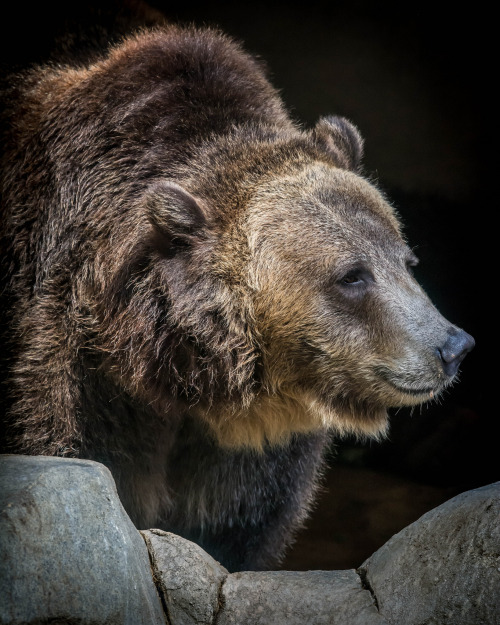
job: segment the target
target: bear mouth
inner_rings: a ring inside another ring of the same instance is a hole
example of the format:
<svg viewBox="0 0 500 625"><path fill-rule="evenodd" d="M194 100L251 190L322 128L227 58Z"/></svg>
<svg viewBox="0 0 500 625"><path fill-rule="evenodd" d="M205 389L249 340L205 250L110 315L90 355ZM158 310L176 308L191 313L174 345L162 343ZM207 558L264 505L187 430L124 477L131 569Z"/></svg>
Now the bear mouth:
<svg viewBox="0 0 500 625"><path fill-rule="evenodd" d="M402 394L410 395L415 397L420 396L427 396L427 398L435 396L436 392L435 386L416 387L403 383L394 372L381 367L377 369L377 374L388 384L395 390Z"/></svg>
<svg viewBox="0 0 500 625"><path fill-rule="evenodd" d="M411 388L398 385L390 381L388 381L391 386L400 393L415 396L419 396L423 395L432 397L435 393L434 388L432 387L425 387L418 389Z"/></svg>

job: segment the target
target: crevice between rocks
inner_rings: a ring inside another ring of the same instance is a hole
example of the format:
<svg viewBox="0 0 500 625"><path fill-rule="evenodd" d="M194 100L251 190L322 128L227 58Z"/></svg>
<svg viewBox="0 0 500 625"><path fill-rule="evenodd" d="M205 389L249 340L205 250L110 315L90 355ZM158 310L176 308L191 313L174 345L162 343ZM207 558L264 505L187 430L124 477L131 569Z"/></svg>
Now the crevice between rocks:
<svg viewBox="0 0 500 625"><path fill-rule="evenodd" d="M164 614L166 625L173 625L169 614L168 605L167 599L161 585L159 573L158 573L148 539L140 530L139 533L142 537L145 543L147 548L151 571L151 575L161 602Z"/></svg>
<svg viewBox="0 0 500 625"><path fill-rule="evenodd" d="M217 605L215 613L212 621L212 625L218 625L220 615L225 606L225 602L223 592L223 587L229 575L225 575L222 579L219 585L218 593L217 598Z"/></svg>
<svg viewBox="0 0 500 625"><path fill-rule="evenodd" d="M375 593L368 580L367 569L363 567L359 567L356 572L360 579L362 587L370 593L372 597L375 606L378 612L380 613L378 601Z"/></svg>

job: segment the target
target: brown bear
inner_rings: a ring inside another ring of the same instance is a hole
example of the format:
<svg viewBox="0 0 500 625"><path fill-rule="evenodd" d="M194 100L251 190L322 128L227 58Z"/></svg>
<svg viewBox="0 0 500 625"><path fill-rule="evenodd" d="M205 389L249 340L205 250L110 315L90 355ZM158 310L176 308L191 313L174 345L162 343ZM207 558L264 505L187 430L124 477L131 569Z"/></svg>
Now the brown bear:
<svg viewBox="0 0 500 625"><path fill-rule="evenodd" d="M6 428L2 452L82 457L99 461L111 469L123 504L138 528L160 527L198 542L230 570L260 569L276 565L312 502L329 433L380 437L387 431L387 408L419 404L435 397L453 381L460 363L474 340L439 314L410 273L416 259L403 238L397 215L382 193L361 175L362 138L352 123L340 117L323 117L313 129L300 128L290 117L259 62L217 30L170 25L143 29L90 59L68 58L9 77L3 90L2 247L5 265L2 289Z"/></svg>

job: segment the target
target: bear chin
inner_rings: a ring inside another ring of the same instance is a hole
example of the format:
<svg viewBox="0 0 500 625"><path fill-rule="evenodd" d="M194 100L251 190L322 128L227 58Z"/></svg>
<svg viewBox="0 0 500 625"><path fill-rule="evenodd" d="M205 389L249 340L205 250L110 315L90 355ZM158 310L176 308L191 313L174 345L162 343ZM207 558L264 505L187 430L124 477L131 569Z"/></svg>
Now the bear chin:
<svg viewBox="0 0 500 625"><path fill-rule="evenodd" d="M350 402L326 400L311 392L301 392L296 394L268 395L255 399L252 404L244 409L212 406L209 410L204 409L194 410L198 417L207 423L213 436L222 447L237 449L245 448L260 451L269 446L287 445L294 434L305 434L323 430L330 431L339 436L353 435L361 439L369 439L381 440L387 435L389 420L387 407L377 404L354 405Z"/></svg>
<svg viewBox="0 0 500 625"><path fill-rule="evenodd" d="M323 430L330 431L337 436L354 436L362 440L371 439L379 441L386 437L389 429L389 417L388 410L392 408L411 407L435 400L447 385L441 381L436 385L423 388L400 387L384 376L379 382L373 396L360 399L347 393L342 397L315 390L299 390L270 394L264 394L252 399L245 407L213 404L210 408L198 406L191 411L209 426L212 435L222 447L237 449L247 448L262 451L266 446L287 445L293 434L305 434Z"/></svg>

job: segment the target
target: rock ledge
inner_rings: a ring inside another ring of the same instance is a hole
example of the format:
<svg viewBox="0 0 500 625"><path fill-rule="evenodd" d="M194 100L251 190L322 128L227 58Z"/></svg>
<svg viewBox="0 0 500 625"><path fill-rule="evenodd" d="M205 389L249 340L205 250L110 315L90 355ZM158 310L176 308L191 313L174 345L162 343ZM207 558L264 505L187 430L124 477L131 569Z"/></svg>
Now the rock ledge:
<svg viewBox="0 0 500 625"><path fill-rule="evenodd" d="M171 533L153 529L137 532L121 505L110 472L100 463L81 460L5 455L0 458L0 625L63 623L71 625L282 625L500 625L500 482L463 493L431 511L393 537L356 570L292 572L288 571L230 573L197 545Z"/></svg>

